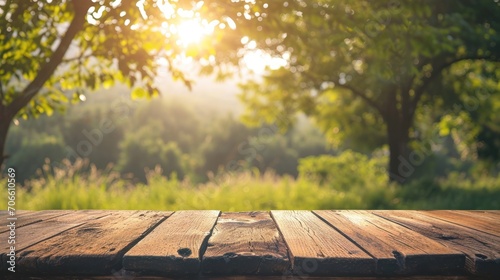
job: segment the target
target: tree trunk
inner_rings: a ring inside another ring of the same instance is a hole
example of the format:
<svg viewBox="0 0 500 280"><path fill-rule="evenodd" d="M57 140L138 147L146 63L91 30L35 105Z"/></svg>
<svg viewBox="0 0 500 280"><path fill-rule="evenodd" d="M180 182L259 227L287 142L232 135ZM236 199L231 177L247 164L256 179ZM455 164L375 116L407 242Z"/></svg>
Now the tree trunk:
<svg viewBox="0 0 500 280"><path fill-rule="evenodd" d="M413 174L414 170L414 166L412 166L408 160L409 151L408 146L408 139L409 129L405 129L400 123L397 119L387 124L387 128L389 149L389 175L390 181L396 182L403 183Z"/></svg>
<svg viewBox="0 0 500 280"><path fill-rule="evenodd" d="M4 153L8 129L15 115L33 99L48 79L52 76L56 69L61 63L65 54L76 35L76 34L82 30L86 22L86 17L88 9L94 4L92 0L73 0L72 3L74 12L74 16L64 35L60 39L59 44L50 58L40 69L35 77L20 94L8 105L2 104L3 100L0 100L0 168L1 168L6 156Z"/></svg>
<svg viewBox="0 0 500 280"><path fill-rule="evenodd" d="M7 136L7 133L10 125L13 119L13 114L7 110L6 109L6 108L2 106L1 108L0 117L0 171L2 170L2 166L7 156L5 153L5 148Z"/></svg>

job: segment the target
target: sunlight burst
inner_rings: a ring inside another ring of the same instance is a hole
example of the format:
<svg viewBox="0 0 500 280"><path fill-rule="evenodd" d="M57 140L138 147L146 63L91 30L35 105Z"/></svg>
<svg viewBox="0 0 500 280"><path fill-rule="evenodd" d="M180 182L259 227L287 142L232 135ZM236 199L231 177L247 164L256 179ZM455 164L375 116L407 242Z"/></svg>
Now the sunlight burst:
<svg viewBox="0 0 500 280"><path fill-rule="evenodd" d="M286 66L287 62L285 58L274 57L267 53L259 49L255 50L251 50L246 52L243 58L243 62L246 67L253 72L257 74L262 74L268 69L272 70L276 70L282 67Z"/></svg>
<svg viewBox="0 0 500 280"><path fill-rule="evenodd" d="M204 37L210 34L210 32L206 26L203 26L201 21L196 19L189 19L182 22L176 26L177 36L179 37L178 44L184 46L184 47L188 46L192 44L197 44L201 43Z"/></svg>
<svg viewBox="0 0 500 280"><path fill-rule="evenodd" d="M211 46L201 46L207 38L214 35L216 29L222 32L226 29L236 30L237 28L235 21L229 17L225 17L220 20L213 20L209 22L201 17L199 10L205 3L199 0L192 10L176 9L175 6L167 1L159 4L160 9L168 19L172 19L176 18L175 23L166 21L161 25L167 37L173 36L177 45L182 48L188 53L191 50L199 50L201 48ZM243 57L240 65L258 75L262 75L267 70L275 70L287 65L287 57L275 57L264 51L257 48L257 44L247 36L241 38ZM191 55L186 55L182 60Z"/></svg>

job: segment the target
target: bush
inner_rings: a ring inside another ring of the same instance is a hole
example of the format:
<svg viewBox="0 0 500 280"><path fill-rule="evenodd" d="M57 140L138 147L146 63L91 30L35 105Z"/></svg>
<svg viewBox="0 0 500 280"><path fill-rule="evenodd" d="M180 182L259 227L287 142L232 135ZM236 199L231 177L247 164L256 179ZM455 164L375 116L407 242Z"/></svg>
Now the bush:
<svg viewBox="0 0 500 280"><path fill-rule="evenodd" d="M388 181L385 168L386 164L386 159L380 158L374 158L370 159L365 155L348 150L337 156L325 155L313 157L307 157L299 160L299 165L298 169L300 178L301 177L321 183L326 183L336 189L348 190L354 186L387 185Z"/></svg>
<svg viewBox="0 0 500 280"><path fill-rule="evenodd" d="M165 142L156 135L160 133L162 128L160 124L156 122L150 122L149 124L141 128L137 132L128 134L121 146L121 150L117 168L122 174L127 173L131 174L142 182L146 181L145 171L149 169L154 169L157 165L169 175L175 173L178 178L182 179L186 173L187 169L184 156L175 142Z"/></svg>
<svg viewBox="0 0 500 280"><path fill-rule="evenodd" d="M41 169L47 158L51 157L53 161L60 161L66 156L66 147L62 139L44 134L40 134L36 139L26 138L22 139L19 150L10 157L6 162L6 166L15 168L19 171L17 175L17 181L22 182L27 179L36 175L37 170Z"/></svg>
<svg viewBox="0 0 500 280"><path fill-rule="evenodd" d="M147 172L145 182L136 184L109 170L99 171L86 161L78 160L74 163L63 161L63 165L52 168L48 162L43 168L45 177L30 180L16 189L17 203L21 209L35 210L48 209L146 209L169 210L194 209L217 209L225 211L239 211L281 209L500 209L500 177L485 174L472 177L466 173L451 173L448 177L436 178L421 178L402 186L391 184L382 169L384 159L372 158L348 151L336 157L325 156L308 158L300 163L301 175L296 179L290 176L281 176L268 172L261 174L256 169L252 172L224 173L203 184L192 184L188 179L180 180L175 176L165 177L161 168L155 168ZM7 196L0 196L0 204L6 205ZM0 184L6 185L6 179L2 179Z"/></svg>

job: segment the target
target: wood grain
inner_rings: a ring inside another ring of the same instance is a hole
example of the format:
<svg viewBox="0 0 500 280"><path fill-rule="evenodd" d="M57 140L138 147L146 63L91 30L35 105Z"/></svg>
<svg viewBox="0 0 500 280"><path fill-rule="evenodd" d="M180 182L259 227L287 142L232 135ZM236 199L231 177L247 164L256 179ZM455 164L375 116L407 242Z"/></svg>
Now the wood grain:
<svg viewBox="0 0 500 280"><path fill-rule="evenodd" d="M469 272L480 275L500 275L500 239L498 237L442 220L423 214L418 211L372 211L374 214L400 224L420 233L453 249L463 252L466 256L466 267Z"/></svg>
<svg viewBox="0 0 500 280"><path fill-rule="evenodd" d="M198 273L200 268L202 256L206 247L208 239L219 215L220 211L205 210L203 211L180 211L175 213L157 227L129 251L125 255L123 259L123 266L126 270L139 271L146 273L171 274L189 274Z"/></svg>
<svg viewBox="0 0 500 280"><path fill-rule="evenodd" d="M375 260L333 228L320 219L310 211L271 211L271 214L284 238L289 250L294 273L306 275L328 275L332 276L343 275L366 275L374 273L375 269Z"/></svg>
<svg viewBox="0 0 500 280"><path fill-rule="evenodd" d="M110 274L113 269L121 266L120 262L122 255L156 225L167 217L172 212L140 211L96 211L108 216L89 221L83 225L63 232L47 240L38 243L22 251L18 258L18 266L22 267L23 273L42 273L63 275L67 274L100 275Z"/></svg>
<svg viewBox="0 0 500 280"><path fill-rule="evenodd" d="M24 226L39 222L50 219L60 216L66 215L76 211L66 210L48 210L44 211L22 211L20 214L18 210L15 215L16 219L16 228L20 228ZM0 228L0 233L4 233L10 230L5 227ZM1 219L7 221L7 214Z"/></svg>
<svg viewBox="0 0 500 280"><path fill-rule="evenodd" d="M290 264L286 246L274 222L268 212L244 212L240 213L222 213L218 219L212 234L208 242L207 249L203 257L202 267L204 273L213 274L243 274L270 275L283 274L289 268Z"/></svg>
<svg viewBox="0 0 500 280"><path fill-rule="evenodd" d="M55 217L51 219L40 220L40 222L30 224L16 230L16 251L20 252L24 249L46 239L56 235L61 232L74 227L81 225L86 221L104 216L107 213L101 213L101 215L95 215L77 212L74 212L66 215ZM7 240L10 232L5 232L0 235L0 240ZM9 248L8 244L5 244L4 249Z"/></svg>
<svg viewBox="0 0 500 280"><path fill-rule="evenodd" d="M16 210L15 213L15 215L19 217L19 216L24 215L28 213L34 212L35 211L27 210ZM7 217L8 213L8 211L6 210L0 210L0 219L3 219Z"/></svg>
<svg viewBox="0 0 500 280"><path fill-rule="evenodd" d="M365 211L333 211L323 210L314 212L342 233L349 239L356 243L377 260L377 273L382 274L454 274L463 272L465 263L465 257L463 253L457 251L444 246L439 243L411 230Z"/></svg>
<svg viewBox="0 0 500 280"><path fill-rule="evenodd" d="M479 213L472 214L470 213L445 210L439 210L435 211L422 211L419 213L443 220L466 227L487 233L497 236L500 236L500 217L496 218L490 217L486 215Z"/></svg>
<svg viewBox="0 0 500 280"><path fill-rule="evenodd" d="M424 279L451 279L442 274L454 273L453 279L493 279L500 274L500 238L497 233L500 211L467 210L405 211L272 211L272 216L265 212L223 213L218 219L219 211L181 211L172 215L172 212L91 210L75 211L50 210L46 211L18 211L16 225L17 276L44 279L161 279L152 275L160 275L177 279L263 279L315 279L321 275L328 279L351 279L343 276L359 279ZM465 266L473 275L456 276L462 272L452 270L450 264L458 252L458 256L465 256ZM5 242L0 257L0 279L5 276L7 247ZM0 239L8 239L8 228L1 228ZM0 217L7 221L7 211L0 211ZM293 265L293 270L283 269L288 265Z"/></svg>
<svg viewBox="0 0 500 280"><path fill-rule="evenodd" d="M46 211L49 213L39 212L40 218L32 219L38 222L28 224L18 229L16 227L15 236L15 244L4 243L4 247L0 256L1 263L0 265L0 269L5 270L6 268L6 262L10 257L6 255L10 252L10 246L14 246L17 255L18 254L27 248L57 235L69 229L82 225L87 221L109 215L109 213L100 211L94 211L90 212L86 211L70 211L59 211L59 214L65 214L53 216L43 214L50 214L51 211ZM0 240L8 240L10 232L5 232L0 234ZM50 217L46 219L45 217Z"/></svg>

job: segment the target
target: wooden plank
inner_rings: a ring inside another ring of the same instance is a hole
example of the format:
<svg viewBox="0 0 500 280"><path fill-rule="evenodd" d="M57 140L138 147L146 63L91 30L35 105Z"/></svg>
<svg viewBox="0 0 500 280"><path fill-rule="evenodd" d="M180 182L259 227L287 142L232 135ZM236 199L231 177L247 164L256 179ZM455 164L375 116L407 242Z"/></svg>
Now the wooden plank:
<svg viewBox="0 0 500 280"><path fill-rule="evenodd" d="M19 217L19 216L24 215L28 213L34 212L35 211L27 210L16 210L15 213L15 215ZM0 219L2 219L6 218L9 213L8 214L8 210L0 210Z"/></svg>
<svg viewBox="0 0 500 280"><path fill-rule="evenodd" d="M469 216L473 216L480 219L487 220L492 222L497 223L500 221L500 211L493 211L473 210L448 210L451 212Z"/></svg>
<svg viewBox="0 0 500 280"><path fill-rule="evenodd" d="M479 213L473 214L468 214L461 212L450 211L444 210L438 210L434 211L422 211L419 213L443 220L466 227L487 233L499 237L500 235L500 218L496 219L492 219L487 216L484 216Z"/></svg>
<svg viewBox="0 0 500 280"><path fill-rule="evenodd" d="M54 218L60 216L66 215L75 211L67 210L51 210L49 211L28 211L20 213L18 216L17 212L14 217L18 218L15 220L16 224L16 228L20 228L31 224ZM2 227L0 233L4 233L10 230ZM4 220L7 221L7 216L5 216Z"/></svg>
<svg viewBox="0 0 500 280"><path fill-rule="evenodd" d="M231 274L246 275L250 274L265 275L269 275L284 274L290 267L286 245L283 240L274 222L268 212L244 212L240 213L222 213L218 219L212 234L208 241L207 249L203 257L202 266L203 273L216 274Z"/></svg>
<svg viewBox="0 0 500 280"><path fill-rule="evenodd" d="M372 211L374 214L400 224L409 228L441 243L451 248L462 252L466 254L466 268L472 273L480 275L500 275L500 238L492 235L464 227L422 214L417 211L380 211Z"/></svg>
<svg viewBox="0 0 500 280"><path fill-rule="evenodd" d="M40 222L30 224L21 228L16 230L16 250L18 253L24 249L35 244L54 236L61 232L77 226L81 225L87 221L99 218L110 214L103 211L86 212L88 211L79 211L57 216L50 219L41 220ZM0 233L0 240L7 240L10 233L9 232ZM4 249L6 250L10 247L6 242ZM45 213L39 213L41 217ZM4 257L5 253L1 255Z"/></svg>
<svg viewBox="0 0 500 280"><path fill-rule="evenodd" d="M34 245L22 251L18 257L17 266L22 267L23 273L49 274L66 275L70 274L77 275L109 275L112 270L120 266L121 258L125 252L159 223L165 219L172 212L144 211L114 211L110 215L90 221L81 226L63 232L49 239Z"/></svg>
<svg viewBox="0 0 500 280"><path fill-rule="evenodd" d="M123 259L123 265L124 269L132 271L141 271L145 273L172 274L189 274L198 273L201 265L202 255L206 248L208 238L212 231L220 211L208 210L202 211L180 211L175 213L169 218L157 227L142 240L126 253Z"/></svg>
<svg viewBox="0 0 500 280"><path fill-rule="evenodd" d="M17 254L28 247L57 235L62 232L80 225L89 220L98 218L111 214L107 211L64 211L58 210L54 211L42 211L30 212L29 215L36 215L37 217L28 218L35 222L26 224L26 220L20 216L20 220L25 222L23 227L18 229L16 223L15 244L8 244L6 241L4 249L0 255L0 270L5 271L7 268L7 261L11 257L6 255L10 252L10 246L13 245ZM5 232L0 234L0 240L6 240L10 234L10 232Z"/></svg>
<svg viewBox="0 0 500 280"><path fill-rule="evenodd" d="M500 210L464 210L462 211L478 212L486 213L496 216L500 216Z"/></svg>
<svg viewBox="0 0 500 280"><path fill-rule="evenodd" d="M365 211L334 211L322 210L324 211L313 211L331 225L361 247L377 260L376 266L378 273L386 275L389 274L455 274L464 272L465 258L464 254L444 246L437 242L411 230Z"/></svg>
<svg viewBox="0 0 500 280"><path fill-rule="evenodd" d="M328 275L332 276L345 275L367 275L375 272L375 260L361 249L346 238L336 230L324 222L310 211L271 211L271 214L284 238L289 250L293 270L295 274L318 275Z"/></svg>

